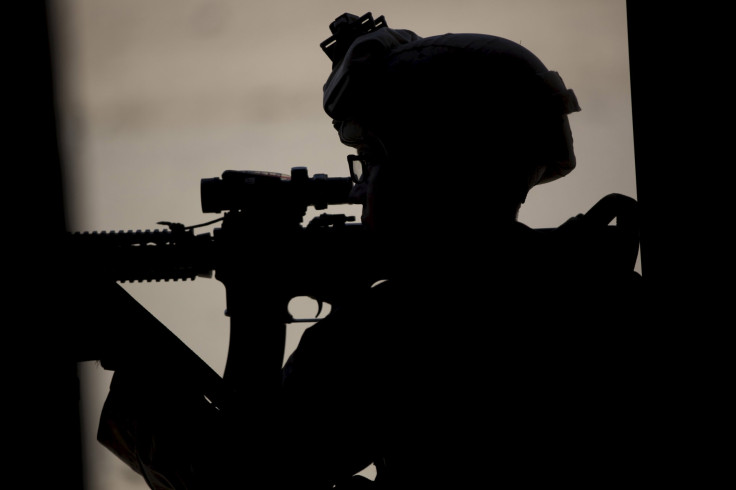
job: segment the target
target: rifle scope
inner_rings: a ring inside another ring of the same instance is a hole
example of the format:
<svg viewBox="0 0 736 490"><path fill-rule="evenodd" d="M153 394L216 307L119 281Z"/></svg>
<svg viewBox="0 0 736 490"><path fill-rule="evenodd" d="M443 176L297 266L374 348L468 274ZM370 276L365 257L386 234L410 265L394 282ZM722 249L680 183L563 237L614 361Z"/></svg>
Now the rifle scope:
<svg viewBox="0 0 736 490"><path fill-rule="evenodd" d="M351 178L330 178L325 174L317 174L310 178L306 167L292 167L291 175L269 172L228 170L223 173L221 178L206 178L201 180L201 199L202 211L206 213L219 213L223 211L257 209L273 206L293 206L302 207L313 206L317 209L325 209L328 205L349 204L348 197L353 185Z"/></svg>

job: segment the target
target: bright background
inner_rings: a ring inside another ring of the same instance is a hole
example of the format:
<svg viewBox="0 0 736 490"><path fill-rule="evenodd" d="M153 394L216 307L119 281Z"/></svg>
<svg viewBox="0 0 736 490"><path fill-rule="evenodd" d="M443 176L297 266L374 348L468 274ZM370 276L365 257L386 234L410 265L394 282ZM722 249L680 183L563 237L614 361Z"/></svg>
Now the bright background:
<svg viewBox="0 0 736 490"><path fill-rule="evenodd" d="M159 229L158 220L192 225L218 217L201 213L199 187L201 178L219 177L224 170L267 170L288 173L293 166L307 166L311 175L347 176L346 154L321 106L322 86L330 71L330 63L318 44L330 35L328 24L342 13L384 15L390 27L411 29L422 37L450 32L478 32L506 37L529 48L575 92L584 111L570 116L579 167L565 179L533 189L519 219L532 227L553 227L588 209L604 195L614 192L636 197L625 0L380 0L246 1L224 0L52 0L56 52L59 56L60 118L67 185L69 226L73 231ZM212 278L186 282L124 285L131 293L218 372L224 371L228 338L223 285ZM142 480L95 441L96 426L111 374L94 363L81 363L80 368L87 490L127 490L147 488ZM287 351L292 349L306 324L291 325ZM313 314L312 304L296 308L297 317ZM347 212L357 214L358 210L348 205Z"/></svg>

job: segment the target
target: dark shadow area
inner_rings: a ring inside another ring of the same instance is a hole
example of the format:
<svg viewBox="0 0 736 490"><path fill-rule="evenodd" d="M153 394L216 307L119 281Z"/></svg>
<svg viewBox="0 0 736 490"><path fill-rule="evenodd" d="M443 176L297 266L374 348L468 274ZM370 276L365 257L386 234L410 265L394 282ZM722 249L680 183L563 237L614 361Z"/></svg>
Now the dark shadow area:
<svg viewBox="0 0 736 490"><path fill-rule="evenodd" d="M44 1L35 0L10 7L7 13L13 28L8 31L13 39L6 38L7 55L4 59L6 77L5 110L5 152L3 206L6 221L4 311L5 339L3 343L6 354L3 419L5 427L6 484L43 488L83 488L79 412L79 385L76 359L70 355L74 318L63 316L64 304L70 299L62 252L66 221L63 191L62 165L58 144L53 70L46 5Z"/></svg>
<svg viewBox="0 0 736 490"><path fill-rule="evenodd" d="M723 387L733 382L726 364L730 356L724 319L730 315L730 287L725 285L732 272L730 244L727 230L730 179L717 177L718 171L712 171L731 151L723 116L731 111L724 104L731 89L718 68L729 56L730 42L723 38L729 30L719 12L701 5L688 5L673 9L642 2L627 1L628 27L637 187L641 219L641 263L646 285L647 320L659 340L650 357L661 367L653 407L657 414L651 429L657 434L660 470L663 481L701 487L719 481L729 464L718 442L723 436L727 402ZM705 96L686 97L684 92Z"/></svg>

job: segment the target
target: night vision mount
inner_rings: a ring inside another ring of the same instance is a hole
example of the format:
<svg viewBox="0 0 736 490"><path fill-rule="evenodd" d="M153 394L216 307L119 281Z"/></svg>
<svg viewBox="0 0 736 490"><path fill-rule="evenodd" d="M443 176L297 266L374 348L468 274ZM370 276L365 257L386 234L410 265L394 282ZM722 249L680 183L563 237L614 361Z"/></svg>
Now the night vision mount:
<svg viewBox="0 0 736 490"><path fill-rule="evenodd" d="M352 43L359 37L384 27L388 27L383 15L374 20L371 13L369 12L359 17L353 14L345 13L334 20L329 27L332 35L319 45L333 63L333 66L342 60Z"/></svg>

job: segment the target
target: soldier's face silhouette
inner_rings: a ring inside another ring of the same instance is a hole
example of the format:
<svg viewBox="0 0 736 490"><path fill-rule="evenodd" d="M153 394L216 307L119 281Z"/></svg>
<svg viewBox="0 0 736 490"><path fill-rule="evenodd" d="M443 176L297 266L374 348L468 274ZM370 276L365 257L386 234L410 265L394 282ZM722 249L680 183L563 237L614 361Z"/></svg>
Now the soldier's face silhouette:
<svg viewBox="0 0 736 490"><path fill-rule="evenodd" d="M363 208L361 217L363 224L373 231L379 231L382 225L381 210L383 206L382 200L384 189L382 182L385 173L383 171L387 156L379 140L371 139L357 146L357 152L362 162L362 176L359 183L354 184L350 197L352 202L362 204Z"/></svg>

